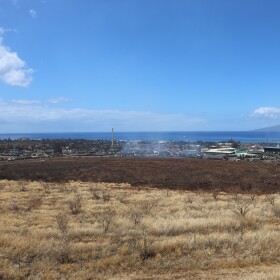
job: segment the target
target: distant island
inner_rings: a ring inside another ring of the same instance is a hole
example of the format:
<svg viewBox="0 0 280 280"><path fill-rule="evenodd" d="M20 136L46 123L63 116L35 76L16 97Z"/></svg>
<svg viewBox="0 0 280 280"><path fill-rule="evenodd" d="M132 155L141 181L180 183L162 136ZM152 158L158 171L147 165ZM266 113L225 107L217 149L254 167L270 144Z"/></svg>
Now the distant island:
<svg viewBox="0 0 280 280"><path fill-rule="evenodd" d="M262 132L265 131L271 131L269 132L273 131L280 132L280 125L275 125L277 126L272 126L259 129L253 130L256 131Z"/></svg>

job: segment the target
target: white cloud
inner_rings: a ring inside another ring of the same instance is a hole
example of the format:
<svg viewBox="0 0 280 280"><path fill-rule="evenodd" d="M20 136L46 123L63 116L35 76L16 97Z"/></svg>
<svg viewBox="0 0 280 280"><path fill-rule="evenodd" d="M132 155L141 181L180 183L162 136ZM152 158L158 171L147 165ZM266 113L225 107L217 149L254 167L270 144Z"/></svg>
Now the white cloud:
<svg viewBox="0 0 280 280"><path fill-rule="evenodd" d="M2 40L2 35L6 32L17 32L16 29L8 29L1 27L0 28L0 40Z"/></svg>
<svg viewBox="0 0 280 280"><path fill-rule="evenodd" d="M5 83L14 86L27 87L31 83L33 70L30 68L26 68L26 63L20 58L16 52L11 51L8 47L3 45L2 41L4 40L2 36L7 30L1 27L0 28L0 80Z"/></svg>
<svg viewBox="0 0 280 280"><path fill-rule="evenodd" d="M253 112L251 116L253 117L260 118L266 118L275 119L280 118L280 108L272 107L260 107Z"/></svg>
<svg viewBox="0 0 280 280"><path fill-rule="evenodd" d="M55 104L68 102L70 101L69 98L65 97L57 97L49 99L49 102Z"/></svg>
<svg viewBox="0 0 280 280"><path fill-rule="evenodd" d="M1 27L0 28L0 35L1 37L7 30L5 28ZM0 41L1 39L1 38L0 36Z"/></svg>
<svg viewBox="0 0 280 280"><path fill-rule="evenodd" d="M33 101L17 100L8 103L0 100L0 126L2 130L11 130L12 128L16 131L22 130L29 131L33 131L36 127L41 131L104 131L112 127L118 127L118 129L123 131L158 130L185 130L190 129L199 130L199 126L203 121L199 118L190 117L184 114L166 114L150 112L133 111L111 110L107 109L101 110L77 108L68 109L46 106Z"/></svg>
<svg viewBox="0 0 280 280"><path fill-rule="evenodd" d="M25 105L36 104L38 104L42 102L38 100L12 100L13 103Z"/></svg>
<svg viewBox="0 0 280 280"><path fill-rule="evenodd" d="M29 12L30 16L34 19L37 17L37 13L36 10L32 9L30 9Z"/></svg>

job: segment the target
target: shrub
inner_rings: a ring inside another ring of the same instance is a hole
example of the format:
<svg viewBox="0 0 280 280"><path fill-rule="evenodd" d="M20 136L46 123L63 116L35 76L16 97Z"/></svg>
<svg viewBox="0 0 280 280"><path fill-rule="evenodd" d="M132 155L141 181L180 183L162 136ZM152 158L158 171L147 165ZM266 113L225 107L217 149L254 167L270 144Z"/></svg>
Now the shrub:
<svg viewBox="0 0 280 280"><path fill-rule="evenodd" d="M229 209L234 213L243 217L245 217L247 213L251 210L251 206L253 205L253 201L251 199L243 198L239 197L241 196L235 195L231 203L229 205Z"/></svg>
<svg viewBox="0 0 280 280"><path fill-rule="evenodd" d="M267 195L266 198L266 202L270 203L273 207L275 204L276 196L274 195Z"/></svg>
<svg viewBox="0 0 280 280"><path fill-rule="evenodd" d="M21 208L23 207L20 207L19 203L16 201L14 200L10 202L8 208L8 209L12 211L18 212L23 209Z"/></svg>
<svg viewBox="0 0 280 280"><path fill-rule="evenodd" d="M46 194L49 194L50 192L50 187L48 183L42 183L42 186Z"/></svg>
<svg viewBox="0 0 280 280"><path fill-rule="evenodd" d="M27 186L24 182L20 182L18 188L19 186L19 191L22 192L28 191L27 190Z"/></svg>
<svg viewBox="0 0 280 280"><path fill-rule="evenodd" d="M80 213L82 208L83 203L82 198L80 194L75 194L75 195L71 201L69 201L69 207L71 211L72 214L76 215Z"/></svg>
<svg viewBox="0 0 280 280"><path fill-rule="evenodd" d="M274 205L272 209L273 213L275 217L280 218L280 206L278 205Z"/></svg>
<svg viewBox="0 0 280 280"><path fill-rule="evenodd" d="M148 240L145 238L144 237L142 241L141 244L142 242L140 249L140 257L142 261L149 260L147 259L153 258L157 255L156 254L154 250L152 250L150 244L148 247Z"/></svg>
<svg viewBox="0 0 280 280"><path fill-rule="evenodd" d="M217 201L218 199L219 191L218 190L214 190L212 194L212 197L215 198L213 199Z"/></svg>
<svg viewBox="0 0 280 280"><path fill-rule="evenodd" d="M68 230L68 218L66 214L65 213L61 213L57 215L56 218L57 225L59 230L63 235L67 234Z"/></svg>
<svg viewBox="0 0 280 280"><path fill-rule="evenodd" d="M111 226L113 221L113 217L115 213L114 211L110 210L107 211L107 212L100 214L97 220L97 221L101 226L103 230L104 233L108 232Z"/></svg>
<svg viewBox="0 0 280 280"><path fill-rule="evenodd" d="M59 184L58 187L59 191L62 192L66 192L67 190L67 189L66 185L62 184Z"/></svg>
<svg viewBox="0 0 280 280"><path fill-rule="evenodd" d="M40 197L32 197L28 200L27 205L26 211L30 211L40 208L40 207L42 204L42 198Z"/></svg>
<svg viewBox="0 0 280 280"><path fill-rule="evenodd" d="M129 218L134 225L137 225L141 223L143 217L143 213L140 209L134 208L131 210L130 211Z"/></svg>
<svg viewBox="0 0 280 280"><path fill-rule="evenodd" d="M98 200L102 199L102 196L96 191L92 191L92 196L90 197L94 200Z"/></svg>
<svg viewBox="0 0 280 280"><path fill-rule="evenodd" d="M158 201L156 200L152 201L150 201L142 202L141 205L144 213L149 214L153 209L157 207L158 203Z"/></svg>
<svg viewBox="0 0 280 280"><path fill-rule="evenodd" d="M193 202L193 197L189 195L188 195L186 199L184 200L185 204L192 204Z"/></svg>
<svg viewBox="0 0 280 280"><path fill-rule="evenodd" d="M129 203L128 202L125 198L121 197L118 198L118 199L120 203L125 204L125 205Z"/></svg>
<svg viewBox="0 0 280 280"><path fill-rule="evenodd" d="M109 193L105 193L105 191L102 195L103 201L105 202L109 202L111 198L111 195Z"/></svg>
<svg viewBox="0 0 280 280"><path fill-rule="evenodd" d="M66 239L63 240L62 240L57 244L55 245L54 252L55 257L58 263L62 263L61 264L70 262L71 260L71 256L70 258L71 252L71 246L72 248L70 241Z"/></svg>

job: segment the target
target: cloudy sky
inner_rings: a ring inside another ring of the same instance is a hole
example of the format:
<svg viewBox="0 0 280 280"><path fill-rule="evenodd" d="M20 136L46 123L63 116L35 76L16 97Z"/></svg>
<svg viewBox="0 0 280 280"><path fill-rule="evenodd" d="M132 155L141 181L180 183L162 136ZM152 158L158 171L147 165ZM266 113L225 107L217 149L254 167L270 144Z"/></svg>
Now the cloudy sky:
<svg viewBox="0 0 280 280"><path fill-rule="evenodd" d="M280 19L279 14L280 4L279 0L132 0L0 0L0 133L19 132L55 132L108 131L113 127L118 131L227 130L247 130L280 124Z"/></svg>

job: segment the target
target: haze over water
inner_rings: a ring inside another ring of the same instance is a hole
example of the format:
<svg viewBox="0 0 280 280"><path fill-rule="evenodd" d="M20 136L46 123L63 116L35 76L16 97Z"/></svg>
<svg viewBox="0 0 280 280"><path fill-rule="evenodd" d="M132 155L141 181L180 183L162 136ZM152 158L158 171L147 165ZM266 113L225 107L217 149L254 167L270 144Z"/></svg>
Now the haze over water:
<svg viewBox="0 0 280 280"><path fill-rule="evenodd" d="M149 141L188 141L192 142L199 141L211 141L215 142L233 140L243 142L272 142L276 143L280 142L280 132L235 131L214 131L208 132L204 131L194 132L189 131L187 132L179 131L181 132L115 132L114 136L116 140L136 141L140 140ZM111 140L112 135L111 132L70 132L66 133L22 133L0 134L0 139L17 139L26 137L32 139L66 139L105 140Z"/></svg>

